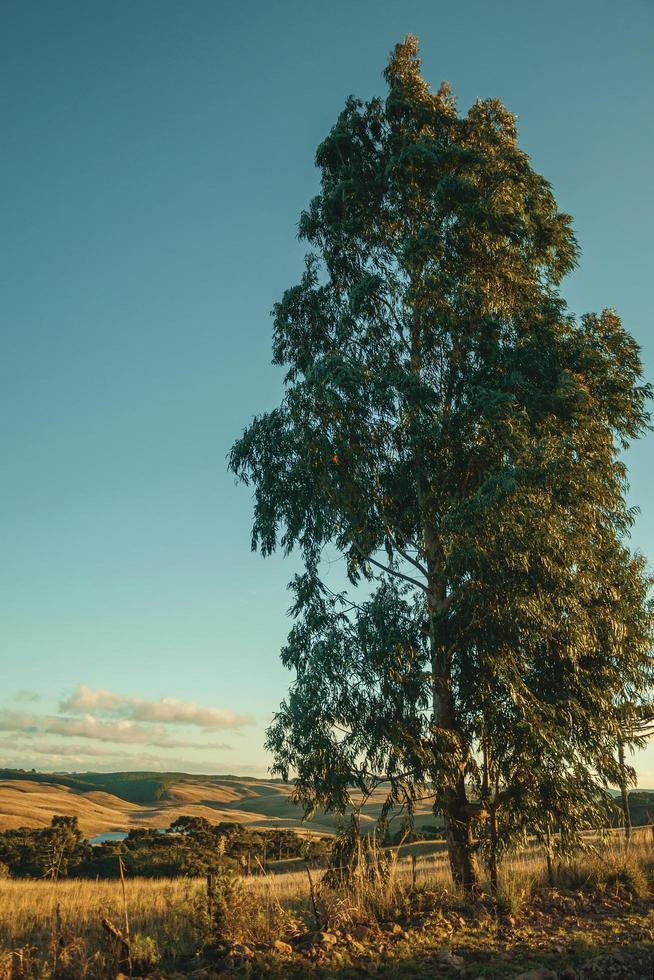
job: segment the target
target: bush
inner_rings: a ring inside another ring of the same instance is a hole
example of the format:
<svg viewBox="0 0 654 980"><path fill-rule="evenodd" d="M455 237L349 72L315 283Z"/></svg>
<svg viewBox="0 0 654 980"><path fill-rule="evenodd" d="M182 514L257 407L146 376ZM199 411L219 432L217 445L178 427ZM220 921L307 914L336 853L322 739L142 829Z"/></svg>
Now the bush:
<svg viewBox="0 0 654 980"><path fill-rule="evenodd" d="M145 974L151 971L156 966L160 959L160 955L157 941L154 937L138 933L131 938L131 953L133 970L139 974Z"/></svg>
<svg viewBox="0 0 654 980"><path fill-rule="evenodd" d="M578 891L608 893L616 897L627 898L647 898L651 892L642 854L614 851L610 849L600 854L587 854L561 863L557 868L555 876L555 887L571 891Z"/></svg>
<svg viewBox="0 0 654 980"><path fill-rule="evenodd" d="M606 867L598 869L597 882L599 887L608 891L617 897L634 898L643 898L649 895L649 886L644 870L634 861L626 858L622 860L612 862Z"/></svg>

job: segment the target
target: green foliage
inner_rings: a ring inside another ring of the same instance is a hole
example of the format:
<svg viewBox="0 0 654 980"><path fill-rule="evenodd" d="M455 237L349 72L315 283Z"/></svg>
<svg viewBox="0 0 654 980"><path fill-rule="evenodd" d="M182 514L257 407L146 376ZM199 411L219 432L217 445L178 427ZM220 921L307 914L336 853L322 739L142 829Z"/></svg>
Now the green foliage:
<svg viewBox="0 0 654 980"><path fill-rule="evenodd" d="M318 806L344 812L355 788L365 797L378 785L388 785L387 809L399 802L410 816L417 796L436 791L436 811L445 815L452 871L467 889L476 884L475 832L495 854L546 813L572 841L580 828L607 819L607 785L618 781L615 748L649 700L652 677L650 584L642 557L631 555L624 542L634 517L625 504L626 472L619 452L649 424L638 347L613 310L574 319L556 289L578 258L570 217L558 210L552 191L517 144L515 119L497 99L478 101L461 117L446 84L434 94L422 78L414 37L397 45L386 71L387 99L350 100L316 153L321 189L299 220L300 237L310 246L304 274L274 308L273 360L286 368L285 394L279 407L255 420L231 449L230 468L254 490L253 549L300 549L306 570L292 582L294 623L281 658L296 678L268 733L278 775L296 778L296 795L309 811ZM334 593L321 576L324 551L340 553L351 588Z"/></svg>
<svg viewBox="0 0 654 980"><path fill-rule="evenodd" d="M135 828L121 841L112 840L90 846L83 838L76 818L55 816L48 828L36 830L21 828L0 832L0 873L3 867L11 877L41 877L118 878L120 856L129 877L162 877L195 876L227 872L257 873L273 861L299 857L314 862L325 862L330 848L329 838L313 838L308 842L296 832L285 830L252 830L237 823L210 824L205 818L181 816L163 833L153 828Z"/></svg>
<svg viewBox="0 0 654 980"><path fill-rule="evenodd" d="M142 934L143 933L137 933L131 937L130 948L133 968L143 975L152 971L157 965L161 958L157 941L155 937Z"/></svg>
<svg viewBox="0 0 654 980"><path fill-rule="evenodd" d="M27 780L44 784L65 786L79 792L88 792L100 790L110 793L128 802L137 803L150 803L160 800L168 786L185 778L183 773L158 773L136 772L114 773L86 773L74 775L55 773L43 773L19 769L0 769L0 780Z"/></svg>
<svg viewBox="0 0 654 980"><path fill-rule="evenodd" d="M632 791L628 795L631 817L631 821L634 826L648 825L654 823L654 792L640 791ZM617 826L622 820L617 818L613 824ZM620 811L620 818L622 815Z"/></svg>
<svg viewBox="0 0 654 980"><path fill-rule="evenodd" d="M81 864L91 854L91 848L84 840L78 825L77 816L54 816L49 827L37 830L26 828L19 828L0 833L0 864L7 868L12 877L33 877L57 879L76 873Z"/></svg>
<svg viewBox="0 0 654 980"><path fill-rule="evenodd" d="M84 781L92 784L94 788L103 790L129 802L139 804L145 804L155 802L161 799L165 794L166 789L183 778L183 774L175 773L124 772L126 773L85 773L82 777Z"/></svg>

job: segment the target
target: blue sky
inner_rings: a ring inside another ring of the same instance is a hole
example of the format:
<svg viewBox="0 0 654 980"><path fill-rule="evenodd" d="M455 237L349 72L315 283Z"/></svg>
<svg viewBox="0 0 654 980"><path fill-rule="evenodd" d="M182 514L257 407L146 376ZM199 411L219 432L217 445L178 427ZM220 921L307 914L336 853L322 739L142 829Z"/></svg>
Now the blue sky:
<svg viewBox="0 0 654 980"><path fill-rule="evenodd" d="M121 0L46 3L6 0L0 12L2 275L0 590L3 683L0 699L0 764L56 768L169 768L264 774L263 730L289 684L277 656L288 626L285 614L294 562L249 553L251 500L226 472L225 453L253 414L273 406L280 396L280 372L270 365L270 307L301 273L302 251L295 238L297 217L318 186L313 154L350 93L366 98L384 91L382 72L392 45L410 31L421 38L424 75L435 85L448 78L464 112L476 97L499 96L518 117L521 144L553 185L561 208L573 214L582 252L581 267L564 285L564 294L576 314L613 305L642 345L649 378L654 380L651 291L653 202L651 193L654 7L649 1L555 0L549 4L359 0L252 2ZM632 543L654 558L654 522L648 501L653 441L649 437L630 452L631 502L642 507ZM654 748L637 759L643 784L654 786Z"/></svg>

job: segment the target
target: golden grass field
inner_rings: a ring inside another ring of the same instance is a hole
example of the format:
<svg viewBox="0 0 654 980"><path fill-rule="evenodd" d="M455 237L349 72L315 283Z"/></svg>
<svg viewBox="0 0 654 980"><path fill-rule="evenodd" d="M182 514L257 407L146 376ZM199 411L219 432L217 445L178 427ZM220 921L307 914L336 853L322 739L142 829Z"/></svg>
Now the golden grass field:
<svg viewBox="0 0 654 980"><path fill-rule="evenodd" d="M101 945L103 938L101 920L103 916L120 923L124 914L121 881L70 880L50 881L0 879L0 948L10 949L32 943L45 948L58 925L69 935L80 934ZM155 936L161 941L168 934L176 936L180 946L192 940L188 927L188 909L193 900L204 893L206 882L201 878L151 879L138 878L126 880L126 897L132 933ZM275 905L309 907L309 890L307 874L303 871L244 879L244 886L260 900L262 907ZM433 844L420 848L412 845L409 852L417 854L416 869L417 885L452 888L445 851L433 853ZM537 855L517 857L507 868L507 874L514 875L518 869L522 876L538 869L542 863ZM408 884L412 876L412 864L405 852L398 860L395 871L397 881ZM314 877L320 877L320 872L314 872Z"/></svg>
<svg viewBox="0 0 654 980"><path fill-rule="evenodd" d="M57 881L0 879L0 949L12 949L31 943L45 949L57 928L71 936L80 934L101 946L104 938L101 926L103 915L120 924L123 916L122 886L119 880L63 880ZM179 947L192 944L193 939L189 925L189 908L195 899L204 894L206 883L204 878L149 879L136 878L126 880L126 899L132 933L155 936L161 941L168 935L175 936ZM303 871L244 879L244 886L259 899L264 909L278 902L284 906L309 906L308 875ZM445 887L451 884L445 853L419 855L416 868L418 883ZM412 866L408 858L399 858L396 872L400 880L408 882L412 874ZM521 860L520 867L531 867ZM320 877L320 872L314 872L314 877Z"/></svg>
<svg viewBox="0 0 654 980"><path fill-rule="evenodd" d="M506 860L501 873L502 902L509 917L502 926L485 907L468 908L452 885L445 854L425 845L395 854L390 879L382 885L360 881L346 891L336 892L320 887L320 872L313 873L321 915L338 931L339 922L348 931L356 921L371 923L406 917L412 894L429 905L429 930L409 933L385 955L382 974L391 977L417 976L424 963L445 947L455 949L486 977L511 978L527 965L569 962L577 965L604 951L632 950L646 963L654 928L652 893L653 852L650 829L638 831L628 849L620 837L596 841L589 850L559 868L556 890L546 890L543 852L534 846ZM106 917L122 928L126 905L134 950L156 951L161 976L168 976L166 963L176 962L170 975L178 977L180 957L192 964L203 941L198 929L207 888L204 879L127 879L124 905L120 881L0 881L0 976L14 976L16 949L33 974L48 977L58 948L65 951L67 976L102 976L114 953L100 922ZM306 870L301 872L243 879L228 924L233 938L240 942L269 944L298 930L315 928ZM313 965L298 955L269 966L271 976L298 977L313 975ZM370 964L376 955L374 948L355 945L341 955L349 964ZM639 977L639 972L615 975Z"/></svg>

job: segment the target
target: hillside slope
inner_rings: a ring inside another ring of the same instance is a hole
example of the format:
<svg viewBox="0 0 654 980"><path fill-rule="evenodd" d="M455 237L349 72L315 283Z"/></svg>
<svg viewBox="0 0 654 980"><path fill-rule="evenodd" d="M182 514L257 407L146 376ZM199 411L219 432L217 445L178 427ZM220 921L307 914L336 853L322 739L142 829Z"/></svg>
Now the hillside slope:
<svg viewBox="0 0 654 980"><path fill-rule="evenodd" d="M234 821L259 827L300 829L304 832L323 834L336 831L338 817L320 812L310 822L303 822L301 811L290 799L292 787L277 781L233 776L193 776L181 773L87 773L69 777L59 775L0 770L0 830L22 826L34 828L48 825L53 815L73 815L78 817L81 829L86 836L130 830L135 827L167 828L180 815L203 816L212 823ZM384 794L380 791L372 797L363 810L363 823L371 825L379 816ZM427 800L421 809L417 823L434 823Z"/></svg>

